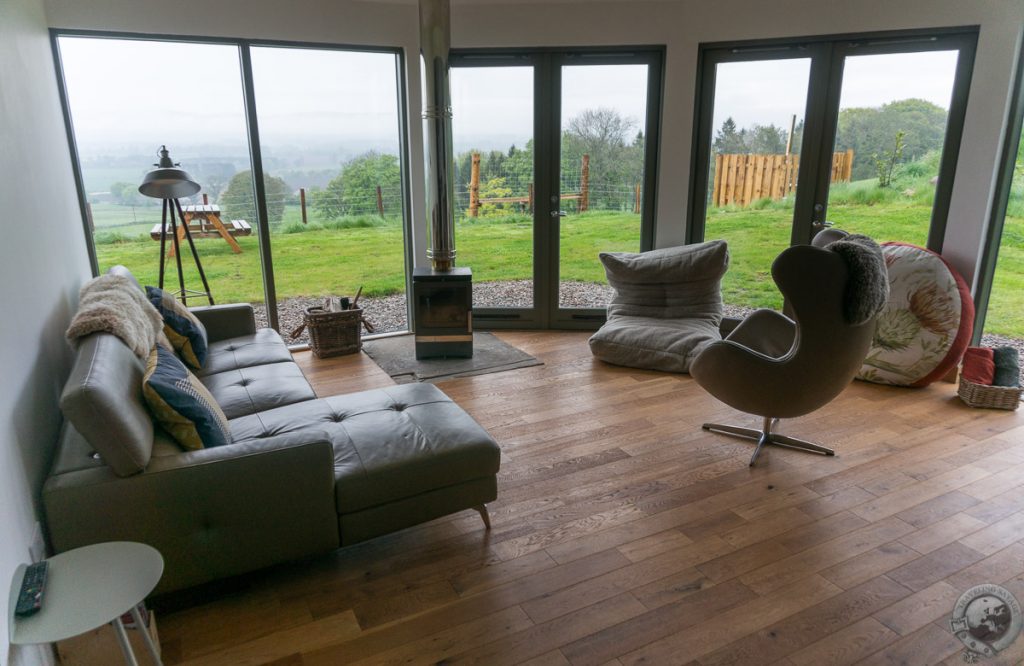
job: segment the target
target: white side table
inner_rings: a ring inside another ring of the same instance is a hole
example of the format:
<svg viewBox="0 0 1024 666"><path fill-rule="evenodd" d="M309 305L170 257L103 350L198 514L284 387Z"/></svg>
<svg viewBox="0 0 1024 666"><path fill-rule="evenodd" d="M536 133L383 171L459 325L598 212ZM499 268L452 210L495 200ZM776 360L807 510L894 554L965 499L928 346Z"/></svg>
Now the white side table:
<svg viewBox="0 0 1024 666"><path fill-rule="evenodd" d="M15 617L14 612L26 565L19 565L11 585L9 609L9 635L11 644L36 644L56 642L91 630L108 623L112 624L127 665L138 666L121 619L122 614L130 610L155 664L162 663L137 607L155 587L162 575L164 565L163 558L157 550L145 544L130 542L110 542L87 546L62 553L50 558L42 606L38 612L28 617Z"/></svg>

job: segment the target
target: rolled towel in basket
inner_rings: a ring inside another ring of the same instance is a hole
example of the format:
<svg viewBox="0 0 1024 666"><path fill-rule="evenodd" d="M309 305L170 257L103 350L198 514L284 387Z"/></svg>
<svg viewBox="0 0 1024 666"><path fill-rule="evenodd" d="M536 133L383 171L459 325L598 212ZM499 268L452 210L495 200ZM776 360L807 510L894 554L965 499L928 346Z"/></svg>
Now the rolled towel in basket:
<svg viewBox="0 0 1024 666"><path fill-rule="evenodd" d="M964 352L962 368L962 377L971 383L982 385L992 385L995 369L993 357L993 349L985 347L970 347Z"/></svg>
<svg viewBox="0 0 1024 666"><path fill-rule="evenodd" d="M1020 373L1019 354L1016 348L1007 346L995 348L993 351L994 370L992 384L993 386L1015 387L1019 386L1020 380Z"/></svg>

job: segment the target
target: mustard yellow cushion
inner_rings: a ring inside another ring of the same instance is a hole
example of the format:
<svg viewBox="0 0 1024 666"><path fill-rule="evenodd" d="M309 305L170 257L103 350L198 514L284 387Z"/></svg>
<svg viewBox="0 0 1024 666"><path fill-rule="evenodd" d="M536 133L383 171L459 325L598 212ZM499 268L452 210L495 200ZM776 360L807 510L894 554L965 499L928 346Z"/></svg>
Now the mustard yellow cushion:
<svg viewBox="0 0 1024 666"><path fill-rule="evenodd" d="M147 298L163 317L164 323L163 331L175 349L186 363L196 369L202 368L206 359L208 348L207 334L205 328L195 315L176 300L173 294L156 287L146 286Z"/></svg>
<svg viewBox="0 0 1024 666"><path fill-rule="evenodd" d="M183 448L191 450L220 446L232 442L227 418L206 387L188 369L174 353L160 345L156 345L149 356L143 382L144 397L154 418Z"/></svg>

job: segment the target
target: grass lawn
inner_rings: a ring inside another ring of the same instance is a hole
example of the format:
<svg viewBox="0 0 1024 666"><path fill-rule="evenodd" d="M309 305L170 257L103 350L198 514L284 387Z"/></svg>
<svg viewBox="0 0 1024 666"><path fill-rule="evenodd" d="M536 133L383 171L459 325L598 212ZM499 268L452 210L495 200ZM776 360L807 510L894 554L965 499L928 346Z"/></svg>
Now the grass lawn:
<svg viewBox="0 0 1024 666"><path fill-rule="evenodd" d="M314 223L299 233L284 233L298 228L298 210L288 209L283 223L271 231L278 298L352 293L362 284L367 297L397 293L404 289L403 238L398 221L375 222L379 227L331 228ZM751 307L779 307L782 301L770 276L771 260L789 244L791 213L785 204L777 203L757 209L713 209L708 216L707 237L729 240L732 265L723 283L726 302ZM456 229L459 264L471 266L478 282L532 278L533 226L526 217L460 219ZM631 213L591 212L563 218L561 253L562 279L604 282L604 273L596 255L601 251L637 251L640 217ZM1024 217L1008 217L985 332L1024 338ZM841 228L869 235L880 241L900 239L923 244L930 216L930 204L917 201L897 201L874 204L836 203L829 208L829 218ZM264 299L256 235L238 239L244 253L235 256L221 239L202 239L197 244L217 302L260 302ZM96 245L101 270L117 262L127 265L145 285L157 283L158 245L146 236L136 236L131 240ZM188 286L199 286L198 278L187 256L184 262Z"/></svg>

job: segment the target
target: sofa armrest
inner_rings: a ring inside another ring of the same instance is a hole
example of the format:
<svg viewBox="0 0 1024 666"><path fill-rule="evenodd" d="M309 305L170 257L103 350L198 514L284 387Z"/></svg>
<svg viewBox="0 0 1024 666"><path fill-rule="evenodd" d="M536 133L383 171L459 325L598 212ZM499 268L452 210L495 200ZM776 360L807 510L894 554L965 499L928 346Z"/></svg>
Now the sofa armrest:
<svg viewBox="0 0 1024 666"><path fill-rule="evenodd" d="M246 303L194 307L189 309L200 321L206 329L209 343L255 333L256 327L253 306Z"/></svg>
<svg viewBox="0 0 1024 666"><path fill-rule="evenodd" d="M334 495L333 449L325 434L307 431L152 459L145 472L126 478L117 477L106 466L51 476L42 489L51 543L57 552L104 541L126 540L146 543L158 549L165 558L165 572L156 592L167 592L337 548L339 541Z"/></svg>

